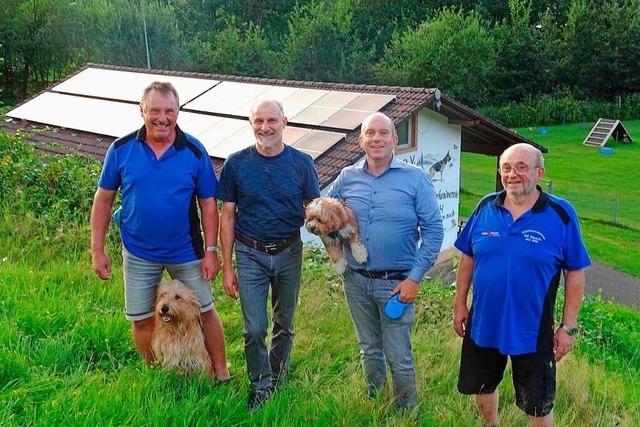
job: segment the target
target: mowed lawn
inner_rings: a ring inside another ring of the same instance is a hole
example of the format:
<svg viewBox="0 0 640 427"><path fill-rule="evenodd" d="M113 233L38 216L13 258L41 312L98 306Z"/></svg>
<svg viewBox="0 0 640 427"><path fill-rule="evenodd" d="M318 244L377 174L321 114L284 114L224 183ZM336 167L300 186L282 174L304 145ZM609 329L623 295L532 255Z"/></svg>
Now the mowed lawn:
<svg viewBox="0 0 640 427"><path fill-rule="evenodd" d="M587 147L581 144L593 125L585 123L546 127L546 134L542 134L542 128L518 128L518 133L546 147L549 151L545 155L545 176L543 185L546 190L551 180L553 193L570 201L575 207L580 217L584 237L591 255L598 260L640 278L640 121L628 121L623 123L635 141L631 144L623 144L611 139L607 146L613 149L613 154L607 155L601 154L597 148ZM460 214L464 216L469 214L481 196L495 190L496 158L463 152L461 162L461 187L465 192L461 198Z"/></svg>

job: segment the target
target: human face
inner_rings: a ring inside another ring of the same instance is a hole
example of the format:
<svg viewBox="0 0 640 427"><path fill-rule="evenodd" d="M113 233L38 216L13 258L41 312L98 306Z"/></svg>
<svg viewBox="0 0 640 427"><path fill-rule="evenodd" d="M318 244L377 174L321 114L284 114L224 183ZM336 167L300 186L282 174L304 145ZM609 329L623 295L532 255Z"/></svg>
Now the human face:
<svg viewBox="0 0 640 427"><path fill-rule="evenodd" d="M525 147L513 147L505 152L500 161L500 170L501 182L507 193L507 197L517 200L525 199L535 194L536 186L539 182L544 174L544 168L537 166L537 157L536 152Z"/></svg>
<svg viewBox="0 0 640 427"><path fill-rule="evenodd" d="M258 151L265 155L274 154L284 147L283 140L283 132L287 124L287 120L282 113L278 105L272 102L264 101L255 106L251 112L249 120L253 130L256 140Z"/></svg>
<svg viewBox="0 0 640 427"><path fill-rule="evenodd" d="M153 89L141 104L141 115L144 120L148 142L155 143L173 143L175 136L175 131L178 113L178 108L177 101L173 95L164 96Z"/></svg>
<svg viewBox="0 0 640 427"><path fill-rule="evenodd" d="M393 155L393 152L397 145L398 139L393 133L390 120L387 116L381 114L377 114L370 117L363 122L360 138L360 145L367 155L367 160L372 163L381 164L390 162Z"/></svg>

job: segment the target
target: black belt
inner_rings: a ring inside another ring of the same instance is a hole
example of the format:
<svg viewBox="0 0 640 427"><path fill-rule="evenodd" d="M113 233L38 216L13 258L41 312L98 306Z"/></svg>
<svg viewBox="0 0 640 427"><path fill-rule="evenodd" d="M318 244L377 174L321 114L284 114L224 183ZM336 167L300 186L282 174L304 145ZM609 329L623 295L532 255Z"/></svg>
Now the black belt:
<svg viewBox="0 0 640 427"><path fill-rule="evenodd" d="M409 270L394 270L374 271L366 270L354 269L352 270L365 277L373 279L396 280L402 280L406 279Z"/></svg>
<svg viewBox="0 0 640 427"><path fill-rule="evenodd" d="M268 254L273 255L277 254L298 240L300 237L299 232L290 237L286 239L282 239L267 243L255 240L252 239L236 231L235 235L235 239L247 246Z"/></svg>

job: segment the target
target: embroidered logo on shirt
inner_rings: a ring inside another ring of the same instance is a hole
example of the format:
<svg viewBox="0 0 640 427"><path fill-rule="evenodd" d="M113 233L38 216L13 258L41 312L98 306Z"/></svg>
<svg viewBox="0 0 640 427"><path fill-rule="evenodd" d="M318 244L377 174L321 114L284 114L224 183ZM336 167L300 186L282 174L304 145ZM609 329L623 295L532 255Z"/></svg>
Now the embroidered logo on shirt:
<svg viewBox="0 0 640 427"><path fill-rule="evenodd" d="M481 235L485 237L500 237L500 232L498 231L487 230L489 231L485 231L481 232Z"/></svg>
<svg viewBox="0 0 640 427"><path fill-rule="evenodd" d="M540 231L531 229L527 229L522 231L522 235L525 241L535 243L537 244L546 239L545 237Z"/></svg>

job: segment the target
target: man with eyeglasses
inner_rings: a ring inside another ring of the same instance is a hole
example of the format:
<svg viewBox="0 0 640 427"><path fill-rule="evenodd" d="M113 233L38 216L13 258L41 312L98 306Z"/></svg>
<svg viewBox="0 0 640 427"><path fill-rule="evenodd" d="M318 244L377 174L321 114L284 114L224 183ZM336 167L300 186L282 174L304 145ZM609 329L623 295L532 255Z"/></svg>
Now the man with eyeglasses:
<svg viewBox="0 0 640 427"><path fill-rule="evenodd" d="M474 395L485 425L498 425L498 385L501 381L508 357L511 357L516 404L528 415L532 426L553 426L553 403L555 396L556 363L571 350L577 330L577 318L583 295L585 280L584 270L591 263L581 236L576 213L570 202L544 192L538 184L544 175L544 161L541 151L529 144L516 144L504 151L500 158L499 169L503 191L487 195L479 202L455 244L461 252L453 311L454 330L463 339L458 388L461 393ZM561 272L564 277L565 296L561 322L554 330L554 305ZM467 297L471 286L473 290L471 310L467 309Z"/></svg>

